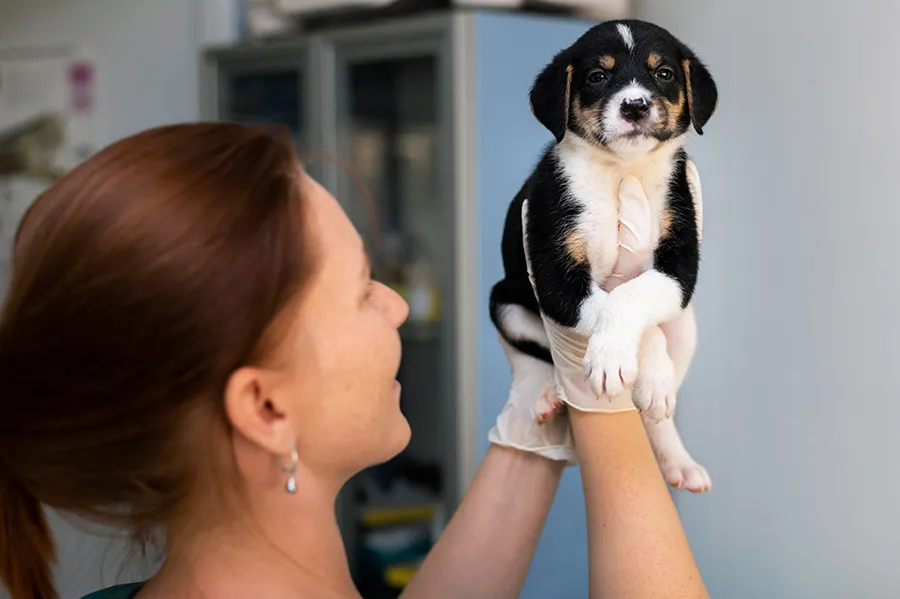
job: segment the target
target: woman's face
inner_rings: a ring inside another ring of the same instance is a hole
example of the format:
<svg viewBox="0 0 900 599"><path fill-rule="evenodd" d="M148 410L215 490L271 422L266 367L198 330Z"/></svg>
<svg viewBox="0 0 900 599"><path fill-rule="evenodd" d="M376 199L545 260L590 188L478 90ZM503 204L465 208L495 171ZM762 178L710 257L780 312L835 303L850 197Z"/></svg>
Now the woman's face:
<svg viewBox="0 0 900 599"><path fill-rule="evenodd" d="M306 231L316 252L317 268L298 305L296 317L283 347L282 363L287 372L282 392L290 397L290 420L295 431L300 462L307 467L348 476L368 466L388 460L404 449L410 438L410 428L399 407L400 386L396 379L401 357L401 345L398 329L408 316L408 305L393 290L372 280L368 258L360 236L334 197L304 173L301 184L307 211Z"/></svg>

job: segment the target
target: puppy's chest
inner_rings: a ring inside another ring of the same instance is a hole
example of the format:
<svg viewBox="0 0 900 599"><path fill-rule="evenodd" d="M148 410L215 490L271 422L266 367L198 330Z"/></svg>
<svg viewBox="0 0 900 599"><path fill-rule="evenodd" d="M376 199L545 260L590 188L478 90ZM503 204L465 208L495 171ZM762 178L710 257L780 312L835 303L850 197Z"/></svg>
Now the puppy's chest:
<svg viewBox="0 0 900 599"><path fill-rule="evenodd" d="M620 190L623 179L630 175L636 176L641 183L649 202L651 225L654 232L651 250L656 248L659 237L660 224L666 208L668 185L671 169L657 168L606 168L596 165L581 165L569 163L563 168L568 189L567 200L575 204L577 214L567 233L570 252L578 259L588 261L593 281L602 283L612 272L618 257Z"/></svg>

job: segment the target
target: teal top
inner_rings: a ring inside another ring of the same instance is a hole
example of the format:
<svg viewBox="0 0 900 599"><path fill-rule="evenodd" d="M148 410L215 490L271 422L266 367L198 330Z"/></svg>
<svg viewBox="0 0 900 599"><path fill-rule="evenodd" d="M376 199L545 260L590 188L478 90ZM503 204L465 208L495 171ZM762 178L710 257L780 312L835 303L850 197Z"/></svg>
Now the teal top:
<svg viewBox="0 0 900 599"><path fill-rule="evenodd" d="M142 587L144 583L133 583L112 587L95 592L82 599L132 599Z"/></svg>

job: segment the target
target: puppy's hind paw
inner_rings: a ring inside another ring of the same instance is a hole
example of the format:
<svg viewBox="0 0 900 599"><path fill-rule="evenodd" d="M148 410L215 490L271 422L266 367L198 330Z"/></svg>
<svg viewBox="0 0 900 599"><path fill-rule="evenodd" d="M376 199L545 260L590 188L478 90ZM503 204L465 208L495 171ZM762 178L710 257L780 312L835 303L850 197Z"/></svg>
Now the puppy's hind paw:
<svg viewBox="0 0 900 599"><path fill-rule="evenodd" d="M537 423L543 424L553 419L556 415L565 413L566 409L566 405L559 396L555 382L548 382L545 386L535 405L535 419Z"/></svg>
<svg viewBox="0 0 900 599"><path fill-rule="evenodd" d="M666 457L660 460L660 467L667 482L674 488L688 491L692 493L700 493L709 491L712 485L710 476L705 468L696 462L688 455L677 457Z"/></svg>

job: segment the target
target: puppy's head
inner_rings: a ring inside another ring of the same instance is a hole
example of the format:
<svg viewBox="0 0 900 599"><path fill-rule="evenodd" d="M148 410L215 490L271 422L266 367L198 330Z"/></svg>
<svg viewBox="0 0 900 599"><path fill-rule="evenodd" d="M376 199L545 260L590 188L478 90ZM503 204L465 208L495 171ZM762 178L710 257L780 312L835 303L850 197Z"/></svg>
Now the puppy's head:
<svg viewBox="0 0 900 599"><path fill-rule="evenodd" d="M718 97L716 85L710 73L689 48L664 29L644 21L623 20L602 23L587 32L570 47L560 52L535 80L530 97L532 113L561 142L569 129L588 141L620 154L650 152L665 141L681 136L692 126L700 134L716 108Z"/></svg>

